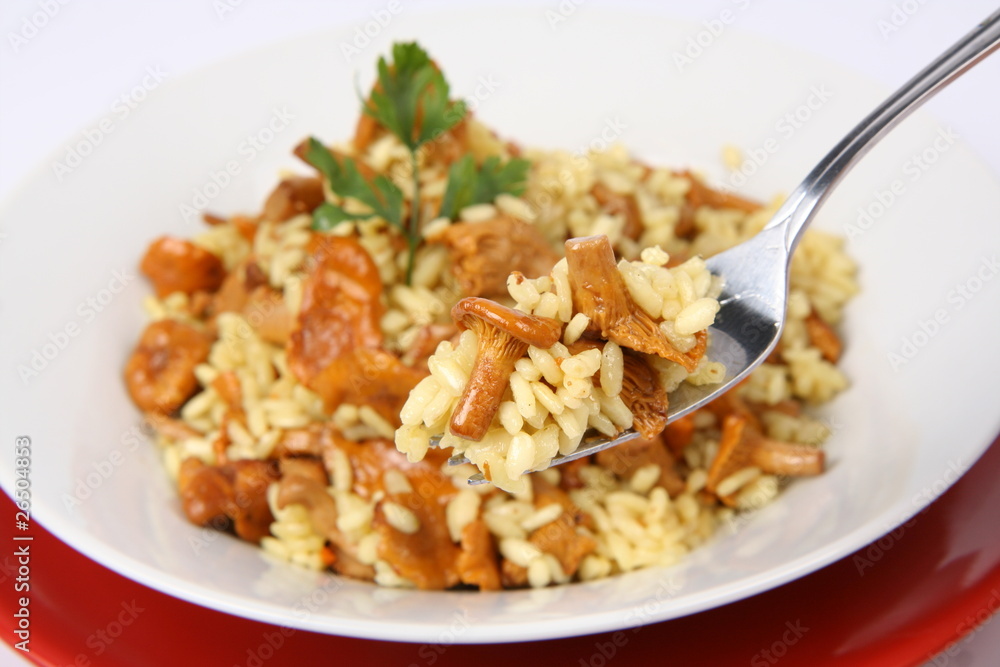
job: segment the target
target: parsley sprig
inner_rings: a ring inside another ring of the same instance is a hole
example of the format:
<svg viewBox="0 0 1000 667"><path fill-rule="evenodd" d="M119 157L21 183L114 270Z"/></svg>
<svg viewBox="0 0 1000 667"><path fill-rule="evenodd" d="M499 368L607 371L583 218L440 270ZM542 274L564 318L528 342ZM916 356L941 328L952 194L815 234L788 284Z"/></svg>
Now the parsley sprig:
<svg viewBox="0 0 1000 667"><path fill-rule="evenodd" d="M410 206L410 220L404 231L409 250L406 276L406 284L411 283L415 254L421 240L420 219L420 183L418 167L418 151L425 144L451 129L463 119L466 113L466 104L462 101L450 101L450 86L441 72L422 48L414 42L393 44L392 66L381 56L378 63L378 82L363 110L399 139L410 150L413 191Z"/></svg>
<svg viewBox="0 0 1000 667"><path fill-rule="evenodd" d="M413 189L407 217L405 195L387 175L379 174L370 179L364 176L353 158L334 154L315 138L309 137L304 156L325 178L333 192L342 198L350 198L364 205L370 212L353 212L341 205L324 202L314 212L313 229L327 231L343 222L379 217L398 230L408 243L406 284L411 282L416 251L421 242L420 215L421 208L418 157L421 148L455 126L465 117L467 110L464 102L450 100L450 87L442 73L424 50L417 43L395 43L392 49L392 63L381 57L378 62L378 80L368 100L363 102L362 111L399 139L410 152ZM446 191L438 214L454 220L463 207L478 203L490 203L500 193L523 194L529 162L513 158L502 165L499 157L490 156L478 168L473 157L467 154L451 166Z"/></svg>
<svg viewBox="0 0 1000 667"><path fill-rule="evenodd" d="M422 239L420 227L420 185L418 167L418 152L423 145L451 129L465 117L466 109L464 101L450 101L450 88L443 75L424 50L414 42L393 44L391 65L383 56L378 61L378 81L368 101L363 103L363 111L400 140L410 150L413 184L408 221L404 212L404 197L400 189L385 175L378 175L370 182L361 175L353 158L338 159L317 140L310 138L305 158L326 177L332 191L341 196L355 199L371 208L371 214L350 213L342 206L324 203L314 211L313 228L326 231L344 221L369 218L376 214L398 229L408 244L406 283L410 285L416 251Z"/></svg>
<svg viewBox="0 0 1000 667"><path fill-rule="evenodd" d="M455 219L462 209L473 204L492 203L499 194L505 193L519 196L524 193L530 162L515 157L502 165L498 156L487 157L478 169L472 156L467 154L453 164L449 171L447 188L442 200L439 216Z"/></svg>
<svg viewBox="0 0 1000 667"><path fill-rule="evenodd" d="M331 190L341 196L355 199L369 207L372 213L353 213L340 206L325 202L314 211L313 229L327 231L343 221L365 219L377 215L406 235L403 192L388 178L380 174L370 183L362 176L354 160L349 157L337 158L317 139L310 136L305 153L306 160L320 171L330 185Z"/></svg>

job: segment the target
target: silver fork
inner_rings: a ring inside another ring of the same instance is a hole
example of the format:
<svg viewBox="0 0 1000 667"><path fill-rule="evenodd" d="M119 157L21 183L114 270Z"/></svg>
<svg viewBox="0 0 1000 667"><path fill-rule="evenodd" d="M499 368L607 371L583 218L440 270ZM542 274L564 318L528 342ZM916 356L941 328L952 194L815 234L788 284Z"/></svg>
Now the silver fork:
<svg viewBox="0 0 1000 667"><path fill-rule="evenodd" d="M791 254L820 205L850 168L880 139L924 102L965 71L1000 47L1000 14L1000 10L985 20L910 80L867 116L819 162L787 199L763 230L751 239L706 260L708 269L726 281L719 299L721 308L710 330L709 359L723 362L727 370L725 381L718 385L696 386L685 384L669 395L668 422L676 420L703 406L731 388L764 361L778 342L784 324ZM555 456L548 466L555 466L588 456L639 437L638 433L629 430L612 439L598 434L587 436L573 453ZM487 481L480 472L469 477L469 484L481 484ZM469 462L466 457L458 455L448 460L451 466Z"/></svg>

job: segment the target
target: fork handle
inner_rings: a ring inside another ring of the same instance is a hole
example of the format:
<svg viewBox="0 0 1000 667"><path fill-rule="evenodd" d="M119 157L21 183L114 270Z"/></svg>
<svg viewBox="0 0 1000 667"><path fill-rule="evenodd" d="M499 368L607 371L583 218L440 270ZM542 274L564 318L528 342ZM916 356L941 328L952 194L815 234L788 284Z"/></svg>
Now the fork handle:
<svg viewBox="0 0 1000 667"><path fill-rule="evenodd" d="M787 199L765 229L785 226L785 242L789 257L797 244L802 232L811 220L819 205L851 167L891 129L908 116L925 101L978 62L1000 47L1000 9L980 24L907 82L867 116L819 162Z"/></svg>

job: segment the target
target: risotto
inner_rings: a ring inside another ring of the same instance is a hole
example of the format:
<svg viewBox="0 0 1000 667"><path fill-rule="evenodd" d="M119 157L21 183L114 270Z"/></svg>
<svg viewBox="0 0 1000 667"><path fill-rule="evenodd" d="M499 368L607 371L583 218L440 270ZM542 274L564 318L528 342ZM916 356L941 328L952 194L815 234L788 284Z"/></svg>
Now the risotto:
<svg viewBox="0 0 1000 667"><path fill-rule="evenodd" d="M669 394L682 383L717 384L726 370L704 355L721 285L702 259L751 237L766 224L779 202L763 205L711 188L693 172L644 164L620 146L584 155L525 147L500 139L451 96L445 76L417 44L398 44L380 66L353 137L339 145L308 138L294 152L312 168L307 174L285 174L257 215L205 216L206 230L192 239L164 237L152 241L140 265L155 291L145 301L150 320L124 370L130 395L156 430L158 447L190 522L234 533L272 557L396 588L497 590L587 581L653 565L671 565L711 536L721 523L772 501L792 476L821 474L828 427L807 413L848 385L837 365L842 345L836 332L846 303L856 291L855 267L837 238L810 229L793 258L787 323L779 347L746 381L703 409L666 424ZM631 428L640 433L636 441L554 468L544 469L553 456L573 452L588 432L612 436ZM467 484L479 472L492 483Z"/></svg>

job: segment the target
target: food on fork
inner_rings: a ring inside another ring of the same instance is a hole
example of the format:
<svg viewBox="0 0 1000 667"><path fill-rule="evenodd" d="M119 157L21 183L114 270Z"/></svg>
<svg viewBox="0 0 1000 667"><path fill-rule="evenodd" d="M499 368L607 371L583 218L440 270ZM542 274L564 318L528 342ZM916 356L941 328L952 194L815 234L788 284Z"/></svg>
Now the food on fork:
<svg viewBox="0 0 1000 667"><path fill-rule="evenodd" d="M514 308L469 296L452 308L452 316L467 333L460 338L458 348L442 343L428 361L429 376L416 385L401 413L403 427L396 432L396 445L416 461L425 453L431 436L442 435L439 444L467 457L497 487L516 494L528 488L525 472L546 468L556 454L572 454L590 428L611 438L634 426L646 439L656 438L667 424L668 393L685 380L701 384L719 382L726 374L721 364L705 359L706 331L719 307L711 293L719 287L698 257L669 269L667 253L652 248L638 261L616 263L611 243L605 235L570 239L565 242L566 259L558 261L549 275L533 280L513 271L508 284ZM470 366L470 348L476 347Z"/></svg>

